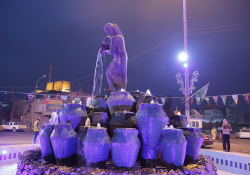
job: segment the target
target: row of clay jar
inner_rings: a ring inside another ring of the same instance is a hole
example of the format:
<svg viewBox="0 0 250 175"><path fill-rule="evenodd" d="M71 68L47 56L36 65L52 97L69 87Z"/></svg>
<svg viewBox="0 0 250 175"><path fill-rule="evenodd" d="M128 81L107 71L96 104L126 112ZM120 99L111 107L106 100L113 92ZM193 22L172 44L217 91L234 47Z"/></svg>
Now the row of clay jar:
<svg viewBox="0 0 250 175"><path fill-rule="evenodd" d="M106 128L88 127L80 127L77 133L73 129L70 124L59 124L57 125L45 125L42 130L39 136L42 154L45 161L53 163L57 162L58 165L77 166L83 166L104 168L108 159L112 157L115 167L132 169L135 164L138 156L140 146L142 151L142 157L147 158L143 155L143 149L150 150L145 142L142 147L138 135L138 130L131 128L119 128L115 129L115 134L110 141ZM159 144L163 161L166 168L175 168L172 166L178 167L183 165L185 159L196 160L199 150L199 148L203 140L197 133L198 130L194 128L183 128L187 131L190 131L189 135L185 138L181 129L166 129L162 132ZM156 145L152 148L155 152ZM111 148L111 154L109 153Z"/></svg>

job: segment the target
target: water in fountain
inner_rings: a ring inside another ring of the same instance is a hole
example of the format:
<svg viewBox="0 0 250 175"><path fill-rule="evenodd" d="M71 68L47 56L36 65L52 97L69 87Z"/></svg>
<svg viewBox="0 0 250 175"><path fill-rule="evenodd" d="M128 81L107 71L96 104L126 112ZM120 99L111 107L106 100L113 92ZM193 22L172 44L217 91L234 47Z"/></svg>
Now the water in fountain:
<svg viewBox="0 0 250 175"><path fill-rule="evenodd" d="M101 48L98 52L97 57L95 71L94 76L93 89L92 93L92 97L94 97L101 94L102 85L103 75L103 63L102 59Z"/></svg>
<svg viewBox="0 0 250 175"><path fill-rule="evenodd" d="M151 95L151 93L149 89L146 91L146 95Z"/></svg>

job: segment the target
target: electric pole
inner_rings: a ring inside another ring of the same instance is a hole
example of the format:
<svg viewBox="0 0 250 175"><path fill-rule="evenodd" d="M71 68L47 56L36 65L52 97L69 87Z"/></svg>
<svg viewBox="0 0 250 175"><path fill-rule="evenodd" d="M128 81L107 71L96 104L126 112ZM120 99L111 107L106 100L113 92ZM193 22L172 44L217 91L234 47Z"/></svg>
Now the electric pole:
<svg viewBox="0 0 250 175"><path fill-rule="evenodd" d="M51 60L50 66L50 70L49 79L49 83L51 81L51 77L52 69L52 62Z"/></svg>
<svg viewBox="0 0 250 175"><path fill-rule="evenodd" d="M15 97L15 93L16 89L14 84L13 90L14 94L13 92L12 105L11 118L11 122L13 122L14 116L14 105Z"/></svg>

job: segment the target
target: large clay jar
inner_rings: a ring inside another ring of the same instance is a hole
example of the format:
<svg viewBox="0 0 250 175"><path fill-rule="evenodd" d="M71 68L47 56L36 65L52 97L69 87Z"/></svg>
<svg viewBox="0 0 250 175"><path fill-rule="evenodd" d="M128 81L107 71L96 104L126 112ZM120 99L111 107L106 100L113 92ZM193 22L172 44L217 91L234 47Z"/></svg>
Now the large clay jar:
<svg viewBox="0 0 250 175"><path fill-rule="evenodd" d="M59 116L61 123L70 123L75 131L77 132L80 125L81 126L85 126L85 122L87 118L87 114L85 105L75 104L64 104L62 109L59 115Z"/></svg>
<svg viewBox="0 0 250 175"><path fill-rule="evenodd" d="M86 135L83 140L83 146L84 154L86 161L86 166L90 167L99 168L104 168L108 159L110 150L110 139L107 133L107 128L100 127L100 128L95 127L93 128L89 128Z"/></svg>
<svg viewBox="0 0 250 175"><path fill-rule="evenodd" d="M97 126L97 123L100 123L102 127L103 127L107 128L109 125L110 120L109 117L108 117L106 112L94 112L90 118L91 126Z"/></svg>
<svg viewBox="0 0 250 175"><path fill-rule="evenodd" d="M188 125L187 118L185 115L172 115L169 120L169 125L173 125L174 128L185 127Z"/></svg>
<svg viewBox="0 0 250 175"><path fill-rule="evenodd" d="M115 134L111 141L111 152L114 165L116 168L120 168L133 169L134 165L135 165L139 150L141 144L139 139L138 136L138 131L137 129L127 128L119 128L115 129Z"/></svg>
<svg viewBox="0 0 250 175"><path fill-rule="evenodd" d="M185 160L184 164L186 165L194 162L197 158L199 151L204 140L204 137L199 128L191 128L188 127L184 128L179 128L183 130L183 134L187 141L187 145L186 152Z"/></svg>
<svg viewBox="0 0 250 175"><path fill-rule="evenodd" d="M160 144L162 155L164 165L169 172L172 169L177 170L175 169L180 168L183 164L185 159L187 142L183 134L181 129L165 129L164 131L163 129L162 135L160 140Z"/></svg>
<svg viewBox="0 0 250 175"><path fill-rule="evenodd" d="M139 99L136 105L136 111L140 110L139 109L139 105L143 103L153 103L151 102L156 103L158 103L158 101L156 97L155 96L142 94L142 95L139 96Z"/></svg>
<svg viewBox="0 0 250 175"><path fill-rule="evenodd" d="M50 137L56 160L58 165L62 166L66 165L67 166L73 166L76 164L75 160L75 147L76 137L76 133L69 123L65 123L67 124L61 124L55 125L55 127Z"/></svg>
<svg viewBox="0 0 250 175"><path fill-rule="evenodd" d="M136 128L137 123L136 122L135 117L135 113L131 112L121 111L117 111L113 116L109 124L111 133L111 137L115 136L114 135L114 130L117 128Z"/></svg>
<svg viewBox="0 0 250 175"><path fill-rule="evenodd" d="M131 111L133 106L134 99L129 92L122 92L118 91L116 92L111 92L111 94L109 98L108 97L107 102L111 116L117 111Z"/></svg>
<svg viewBox="0 0 250 175"><path fill-rule="evenodd" d="M39 136L41 151L44 161L51 163L57 162L56 161L53 150L52 145L50 140L50 136L54 128L54 125L53 125L48 124L43 126L41 132Z"/></svg>
<svg viewBox="0 0 250 175"><path fill-rule="evenodd" d="M82 144L83 139L87 133L89 127L80 126L78 131L76 135L76 154L77 164L80 166L86 166L86 162L83 151L84 151L83 148L83 142Z"/></svg>
<svg viewBox="0 0 250 175"><path fill-rule="evenodd" d="M107 97L105 96L96 96L93 102L92 103L92 104L94 108L94 112L104 112L109 113L108 107L106 101L107 101Z"/></svg>
<svg viewBox="0 0 250 175"><path fill-rule="evenodd" d="M162 109L162 105L154 103L150 104L151 103L146 103L144 104L140 104L139 109L135 117L140 135L141 140L143 145L142 144L141 159L141 164L142 168L155 168L155 163L157 154L156 145L160 138L162 130L163 130L164 126L168 124L168 118L165 113Z"/></svg>

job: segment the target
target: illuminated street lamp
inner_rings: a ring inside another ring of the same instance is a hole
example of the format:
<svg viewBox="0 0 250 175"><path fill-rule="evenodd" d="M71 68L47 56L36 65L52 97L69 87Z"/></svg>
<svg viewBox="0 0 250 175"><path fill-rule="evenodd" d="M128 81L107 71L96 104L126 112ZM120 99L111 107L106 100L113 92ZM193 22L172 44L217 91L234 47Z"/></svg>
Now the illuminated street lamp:
<svg viewBox="0 0 250 175"><path fill-rule="evenodd" d="M180 53L178 59L182 62L187 61L188 57L188 55L184 52L182 53Z"/></svg>
<svg viewBox="0 0 250 175"><path fill-rule="evenodd" d="M45 75L44 75L38 79L36 83L35 92L34 100L35 102L37 87L38 89L37 85L40 79L41 79L47 76ZM33 125L34 117L34 113L36 105L34 103L34 107L32 117L32 122L31 127Z"/></svg>
<svg viewBox="0 0 250 175"><path fill-rule="evenodd" d="M188 68L189 66L188 62L188 58L187 39L187 28L186 9L186 0L183 0L183 22L184 40L184 52L179 55L179 57L178 57L181 62L183 62L183 66L185 69L185 81L183 81L183 80L180 73L177 73L176 76L177 84L180 84L180 88L179 90L181 91L185 98L185 114L187 118L188 124L190 124L190 113L189 100L189 96L195 88L193 83L198 81L197 76L198 78L199 74L197 70L192 73L192 77L189 86L189 72Z"/></svg>
<svg viewBox="0 0 250 175"><path fill-rule="evenodd" d="M183 66L184 68L188 68L188 63L184 63Z"/></svg>

